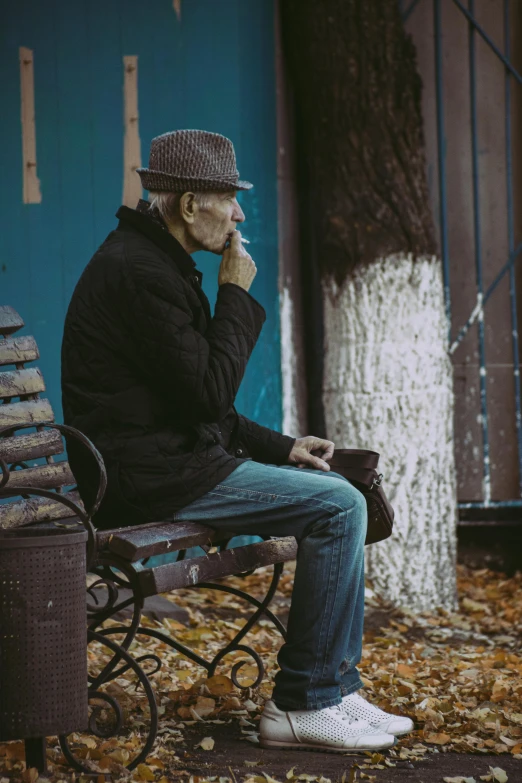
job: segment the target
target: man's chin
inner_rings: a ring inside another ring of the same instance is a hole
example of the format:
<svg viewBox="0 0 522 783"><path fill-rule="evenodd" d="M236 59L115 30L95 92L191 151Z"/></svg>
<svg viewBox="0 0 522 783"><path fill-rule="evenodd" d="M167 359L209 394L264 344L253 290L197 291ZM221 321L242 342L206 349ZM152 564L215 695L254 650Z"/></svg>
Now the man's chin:
<svg viewBox="0 0 522 783"><path fill-rule="evenodd" d="M217 246L213 245L202 245L201 250L220 256L224 253L228 239L221 244Z"/></svg>
<svg viewBox="0 0 522 783"><path fill-rule="evenodd" d="M229 238L227 237L226 241L221 244L218 248L212 250L211 252L215 253L217 255L223 255L223 254L227 248L227 245L229 241Z"/></svg>

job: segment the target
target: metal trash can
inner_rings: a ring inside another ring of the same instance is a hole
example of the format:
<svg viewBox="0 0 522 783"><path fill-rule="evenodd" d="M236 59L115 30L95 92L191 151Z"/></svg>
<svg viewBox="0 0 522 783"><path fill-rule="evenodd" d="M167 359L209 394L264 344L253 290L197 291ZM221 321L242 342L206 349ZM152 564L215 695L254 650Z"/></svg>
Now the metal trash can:
<svg viewBox="0 0 522 783"><path fill-rule="evenodd" d="M34 738L42 738L86 729L88 724L87 637L86 596L86 530L70 532L57 528L0 530L0 741Z"/></svg>

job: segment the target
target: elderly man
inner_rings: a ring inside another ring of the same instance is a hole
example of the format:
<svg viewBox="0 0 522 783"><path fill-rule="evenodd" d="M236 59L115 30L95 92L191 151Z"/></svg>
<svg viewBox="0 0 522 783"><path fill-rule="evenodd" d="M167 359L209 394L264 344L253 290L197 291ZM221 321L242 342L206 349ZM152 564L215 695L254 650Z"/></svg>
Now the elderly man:
<svg viewBox="0 0 522 783"><path fill-rule="evenodd" d="M259 733L264 747L292 747L338 751L387 748L412 727L412 721L379 711L356 692L363 686L356 667L361 655L364 599L364 544L367 521L365 499L348 481L328 469L335 444L317 437L290 438L249 420L234 410L234 400L266 316L263 308L248 292L256 273L255 263L243 246L237 226L246 219L235 194L253 186L239 179L232 142L219 134L183 129L152 140L149 168L137 170L151 202L140 201L135 210L123 206L118 211L119 224L97 251L77 283L67 315L62 350L62 379L64 420L87 434L101 451L107 467L108 491L95 521L99 527L159 520L197 521L240 534L296 537L299 546L287 641L282 647L272 700L266 704ZM218 275L219 288L213 317L191 254L204 249L222 257ZM88 502L93 492L89 466L71 444L69 455L83 498Z"/></svg>

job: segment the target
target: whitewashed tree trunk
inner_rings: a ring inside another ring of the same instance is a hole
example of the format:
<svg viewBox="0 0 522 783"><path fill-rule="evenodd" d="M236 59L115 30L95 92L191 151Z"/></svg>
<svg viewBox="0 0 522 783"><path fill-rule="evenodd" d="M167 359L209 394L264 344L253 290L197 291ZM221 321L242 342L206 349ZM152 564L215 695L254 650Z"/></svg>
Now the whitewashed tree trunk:
<svg viewBox="0 0 522 783"><path fill-rule="evenodd" d="M427 178L421 101L422 83L417 71L415 47L404 28L398 2L378 0L282 0L283 36L294 85L300 159L299 178L302 230L301 248L311 284L316 276L322 280L324 347L322 356L310 355L313 341L307 343L307 364L319 372L326 434L337 446L375 449L381 453L385 486L396 512L396 528L391 540L367 548L368 573L377 591L396 604L418 610L455 606L456 499L453 442L453 393L441 270Z"/></svg>
<svg viewBox="0 0 522 783"><path fill-rule="evenodd" d="M454 457L452 368L448 352L448 329L444 306L441 266L438 258L396 254L359 268L339 287L331 277L324 281L325 340L324 401L327 435L340 448L369 448L381 453L380 469L384 474L384 487L396 513L394 534L391 539L366 548L368 575L376 591L394 603L419 612L437 607L454 608L456 600L456 487Z"/></svg>

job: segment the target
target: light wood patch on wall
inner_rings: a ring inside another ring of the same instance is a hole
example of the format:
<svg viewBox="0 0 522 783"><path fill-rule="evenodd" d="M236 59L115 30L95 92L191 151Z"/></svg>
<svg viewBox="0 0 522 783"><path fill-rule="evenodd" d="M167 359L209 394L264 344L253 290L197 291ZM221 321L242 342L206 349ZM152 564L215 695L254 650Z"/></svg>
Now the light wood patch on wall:
<svg viewBox="0 0 522 783"><path fill-rule="evenodd" d="M33 51L25 47L19 47L20 73L22 149L23 163L23 203L27 204L36 203L41 203L42 199L39 179L37 175L36 139L34 91L34 78Z"/></svg>
<svg viewBox="0 0 522 783"><path fill-rule="evenodd" d="M142 188L139 176L136 172L137 168L141 167L141 153L139 131L138 96L138 56L123 56L124 72L124 127L125 131L124 140L124 163L123 204L130 207L134 208L142 195Z"/></svg>

